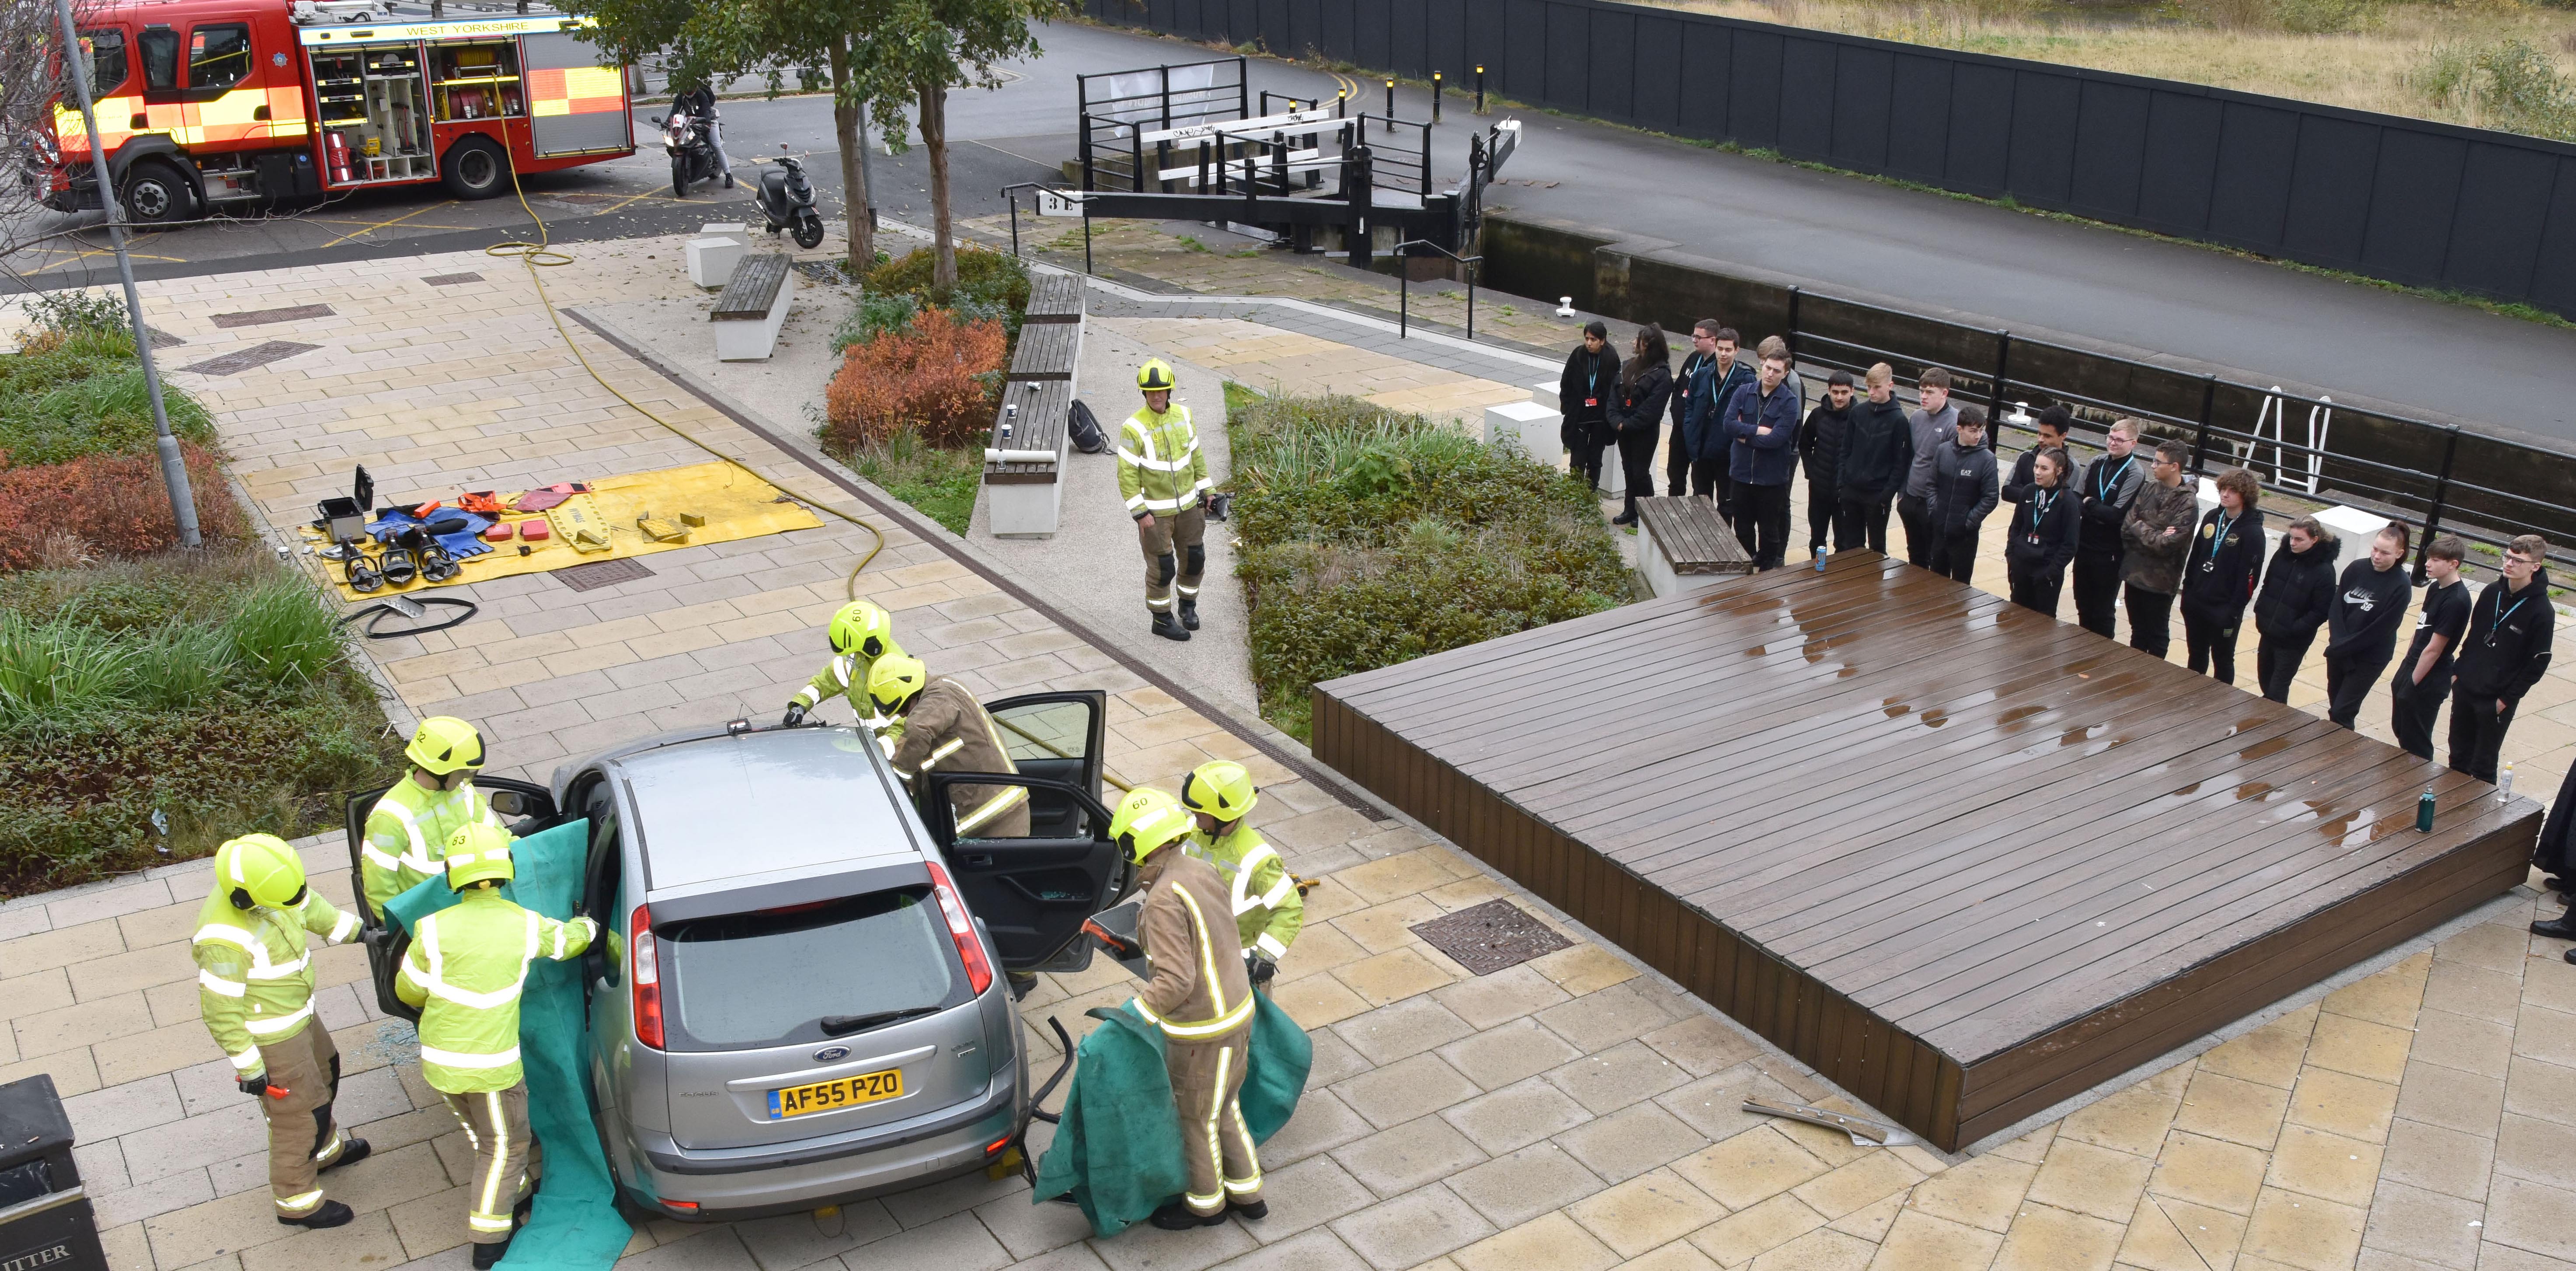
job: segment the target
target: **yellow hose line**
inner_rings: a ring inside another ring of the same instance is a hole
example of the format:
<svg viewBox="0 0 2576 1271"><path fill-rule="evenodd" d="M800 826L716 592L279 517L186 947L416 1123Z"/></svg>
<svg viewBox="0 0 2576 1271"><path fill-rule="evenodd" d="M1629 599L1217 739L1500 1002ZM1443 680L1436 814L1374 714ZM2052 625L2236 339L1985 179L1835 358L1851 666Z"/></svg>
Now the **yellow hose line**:
<svg viewBox="0 0 2576 1271"><path fill-rule="evenodd" d="M574 264L574 257L550 246L550 229L525 198L513 165L511 171L514 194L539 231L538 242L510 241L487 247L487 256L519 259L526 268L541 304L567 348L571 350L586 372L602 387L637 412L714 457L778 489L799 502L866 530L874 541L845 578L845 597L856 600L856 577L885 547L885 539L878 527L761 474L737 457L722 451L633 399L601 375L572 337L546 291L538 268Z"/></svg>

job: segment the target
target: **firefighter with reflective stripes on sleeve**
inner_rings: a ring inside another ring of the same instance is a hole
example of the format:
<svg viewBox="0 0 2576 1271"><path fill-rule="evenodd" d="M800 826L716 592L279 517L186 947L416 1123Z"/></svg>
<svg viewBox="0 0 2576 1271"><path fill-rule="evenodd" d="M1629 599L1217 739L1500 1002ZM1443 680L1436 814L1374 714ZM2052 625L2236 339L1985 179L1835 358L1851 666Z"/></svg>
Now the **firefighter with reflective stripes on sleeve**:
<svg viewBox="0 0 2576 1271"><path fill-rule="evenodd" d="M269 1129L269 1174L278 1222L317 1230L347 1224L354 1216L348 1205L326 1198L317 1175L366 1158L368 1142L343 1136L332 1115L341 1064L327 1028L314 1019L308 931L330 946L352 941L361 930L358 915L342 912L308 888L302 863L291 847L272 835L252 834L222 843L215 856L215 882L200 912L191 952L198 969L201 1018L231 1064L241 1091L257 1097Z"/></svg>
<svg viewBox="0 0 2576 1271"><path fill-rule="evenodd" d="M791 727L801 724L811 711L834 696L846 696L864 722L874 722L872 709L867 699L867 673L877 660L890 654L900 655L903 648L894 640L892 619L879 605L857 599L842 607L829 622L828 636L834 657L790 702L781 724Z"/></svg>
<svg viewBox="0 0 2576 1271"><path fill-rule="evenodd" d="M379 799L368 817L361 846L364 903L381 922L386 902L441 871L440 856L455 831L472 822L503 828L473 781L485 758L483 741L470 723L454 717L440 716L422 720L405 751L411 770Z"/></svg>
<svg viewBox="0 0 2576 1271"><path fill-rule="evenodd" d="M1198 767L1185 779L1179 801L1195 820L1185 851L1211 864L1228 885L1230 903L1250 980L1257 988L1267 984L1303 925L1303 896L1278 853L1244 820L1259 797L1248 769L1237 761L1213 760Z"/></svg>
<svg viewBox="0 0 2576 1271"><path fill-rule="evenodd" d="M519 998L530 963L541 958L562 962L580 956L597 936L597 924L587 916L560 923L517 906L499 891L515 874L510 833L498 827L472 823L456 832L443 855L447 882L460 895L457 905L420 919L394 986L400 999L422 1009L419 1030L423 1075L463 1124L477 1158L469 1182L467 1223L477 1269L499 1262L515 1230L514 1215L529 1192L525 1174L530 1133L519 1043Z"/></svg>
<svg viewBox="0 0 2576 1271"><path fill-rule="evenodd" d="M1138 786L1121 799L1112 819L1109 836L1137 867L1137 885L1144 896L1136 928L1151 972L1132 1004L1165 1035L1167 1070L1178 1115L1187 1180L1185 1196L1160 1207L1151 1218L1157 1228L1180 1230L1223 1223L1230 1211L1252 1221L1268 1215L1254 1143L1239 1106L1256 1006L1229 911L1228 888L1210 864L1173 847L1185 841L1192 820L1167 791Z"/></svg>
<svg viewBox="0 0 2576 1271"><path fill-rule="evenodd" d="M1146 564L1147 598L1154 634L1185 642L1200 625L1195 605L1205 564L1203 502L1212 485L1187 407L1171 403L1176 380L1169 366L1159 359L1150 359L1139 370L1138 383L1146 405L1123 422L1117 443L1120 494L1137 526ZM1178 621L1172 611L1177 581Z"/></svg>
<svg viewBox="0 0 2576 1271"><path fill-rule="evenodd" d="M929 677L921 660L898 654L879 659L871 669L867 693L875 710L901 726L891 753L891 766L918 798L923 794L922 778L933 771L1004 774L1018 773L998 727L969 690L952 679ZM1025 838L1032 832L1026 787L959 784L948 787L954 827L960 838Z"/></svg>

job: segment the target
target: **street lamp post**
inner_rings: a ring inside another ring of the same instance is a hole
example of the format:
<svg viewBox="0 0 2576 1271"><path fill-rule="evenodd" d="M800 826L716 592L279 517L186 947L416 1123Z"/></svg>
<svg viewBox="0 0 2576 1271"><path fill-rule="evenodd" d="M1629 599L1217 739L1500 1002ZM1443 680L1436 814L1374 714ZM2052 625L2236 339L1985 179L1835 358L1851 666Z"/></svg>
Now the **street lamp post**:
<svg viewBox="0 0 2576 1271"><path fill-rule="evenodd" d="M155 357L138 292L106 156L97 126L87 59L82 53L69 0L55 0L54 5L61 29L67 74L76 94L88 138L91 162L129 315L135 347L144 374L163 474L173 506L174 519L182 546L196 549L202 542L191 486L180 449L169 425Z"/></svg>

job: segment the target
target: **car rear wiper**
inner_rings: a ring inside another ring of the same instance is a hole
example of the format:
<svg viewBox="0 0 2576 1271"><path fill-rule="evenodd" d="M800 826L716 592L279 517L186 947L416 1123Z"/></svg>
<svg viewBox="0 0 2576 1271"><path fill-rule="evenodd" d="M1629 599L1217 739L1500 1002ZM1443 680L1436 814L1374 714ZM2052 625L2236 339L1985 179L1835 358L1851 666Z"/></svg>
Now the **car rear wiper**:
<svg viewBox="0 0 2576 1271"><path fill-rule="evenodd" d="M839 1036L934 1012L941 1008L934 1006L918 1006L903 1009L860 1015L845 1015L824 1017L819 1023L827 1036Z"/></svg>

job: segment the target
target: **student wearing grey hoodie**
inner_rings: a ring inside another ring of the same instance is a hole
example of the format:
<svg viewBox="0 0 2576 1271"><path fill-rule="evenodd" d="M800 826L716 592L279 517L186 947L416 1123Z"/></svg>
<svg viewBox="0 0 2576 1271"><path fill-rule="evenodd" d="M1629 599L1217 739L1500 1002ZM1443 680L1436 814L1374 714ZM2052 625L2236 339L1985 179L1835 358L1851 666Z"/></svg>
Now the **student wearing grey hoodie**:
<svg viewBox="0 0 2576 1271"><path fill-rule="evenodd" d="M2131 647L2163 659L2169 649L2171 614L2186 558L2193 544L2190 534L2198 518L2196 491L2183 480L2189 450L2177 441L2158 444L2150 477L2137 492L2122 527L2125 548L2121 569L2131 630Z"/></svg>
<svg viewBox="0 0 2576 1271"><path fill-rule="evenodd" d="M1952 379L1946 370L1937 366L1925 369L1918 378L1918 408L1908 414L1913 460L1895 508L1906 532L1908 563L1930 569L1938 536L1929 518L1929 508L1935 463L1953 439L1959 411L1948 402Z"/></svg>

